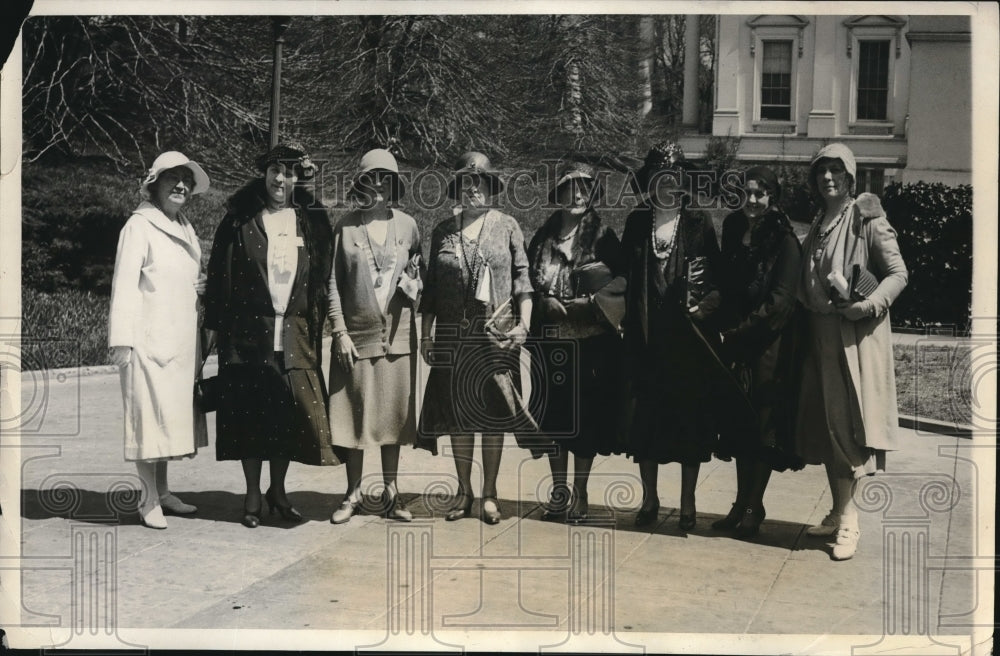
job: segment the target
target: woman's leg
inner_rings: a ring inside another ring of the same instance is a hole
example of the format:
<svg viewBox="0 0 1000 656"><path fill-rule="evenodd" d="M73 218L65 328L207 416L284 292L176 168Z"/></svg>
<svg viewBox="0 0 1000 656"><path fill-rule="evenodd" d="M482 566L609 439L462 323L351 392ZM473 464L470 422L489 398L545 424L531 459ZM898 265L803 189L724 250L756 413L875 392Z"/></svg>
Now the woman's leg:
<svg viewBox="0 0 1000 656"><path fill-rule="evenodd" d="M452 435L451 441L457 476L459 484L459 488L458 492L459 496L473 497L471 480L471 476L474 448L474 435Z"/></svg>
<svg viewBox="0 0 1000 656"><path fill-rule="evenodd" d="M751 471L753 462L748 456L738 456L734 458L736 471L737 485L736 498L730 510L726 516L712 523L713 529L728 530L735 528L740 521L750 501L750 491L752 475Z"/></svg>
<svg viewBox="0 0 1000 656"><path fill-rule="evenodd" d="M289 506L285 485L285 479L290 461L286 459L272 459L269 461L270 479L270 484L269 489L272 489L273 498L279 506Z"/></svg>
<svg viewBox="0 0 1000 656"><path fill-rule="evenodd" d="M497 497L498 495L496 485L500 466L504 435L495 435L483 434L482 439L483 477L482 506L482 514L485 521L490 524L495 524L499 522L502 516Z"/></svg>
<svg viewBox="0 0 1000 656"><path fill-rule="evenodd" d="M696 511L695 491L698 480L698 476L700 469L700 463L681 465L682 474L680 504L680 513L681 517L694 515Z"/></svg>
<svg viewBox="0 0 1000 656"><path fill-rule="evenodd" d="M555 451L549 454L548 458L552 479L552 485L547 506L546 513L559 514L565 512L570 502L569 489L567 485L568 469L568 452L562 444L557 443Z"/></svg>
<svg viewBox="0 0 1000 656"><path fill-rule="evenodd" d="M574 455L573 506L571 512L574 518L586 518L588 511L588 499L587 488L591 469L593 462L593 457L583 457Z"/></svg>
<svg viewBox="0 0 1000 656"><path fill-rule="evenodd" d="M843 560L850 559L855 554L860 535L857 507L853 499L857 488L857 481L852 474L841 475L836 482L838 502L834 509L840 516L837 532L831 555L834 560Z"/></svg>
<svg viewBox="0 0 1000 656"><path fill-rule="evenodd" d="M641 506L635 518L635 525L640 527L652 524L657 518L660 505L657 490L658 469L659 465L655 460L642 460L639 464L640 474L643 490L643 498Z"/></svg>
<svg viewBox="0 0 1000 656"><path fill-rule="evenodd" d="M136 461L136 469L141 482L140 499L138 510L141 520L145 525L154 528L166 528L167 524L163 515L157 490L156 471L156 462Z"/></svg>
<svg viewBox="0 0 1000 656"><path fill-rule="evenodd" d="M408 522L412 520L412 513L407 509L403 500L399 495L397 486L398 466L400 449L398 444L383 445L380 450L384 484L385 488L383 499L383 511L387 518Z"/></svg>
<svg viewBox="0 0 1000 656"><path fill-rule="evenodd" d="M341 504L331 515L331 523L338 524L347 522L357 512L357 508L363 498L360 488L363 471L363 449L344 449L346 456L345 464L347 480L347 488Z"/></svg>
<svg viewBox="0 0 1000 656"><path fill-rule="evenodd" d="M748 471L746 475L749 480L746 484L745 503L741 517L734 532L735 537L742 539L756 536L766 514L763 504L763 496L772 471L768 462L755 458L750 460L747 467Z"/></svg>
<svg viewBox="0 0 1000 656"><path fill-rule="evenodd" d="M361 449L353 449L347 449L347 457L345 464L347 483L344 500L345 502L350 501L356 504L361 500L361 494L360 487L363 474L363 467L364 451Z"/></svg>
<svg viewBox="0 0 1000 656"><path fill-rule="evenodd" d="M746 505L758 509L763 509L763 497L771 475L772 469L769 463L755 458L751 463L746 494Z"/></svg>
<svg viewBox="0 0 1000 656"><path fill-rule="evenodd" d="M497 498L497 492L496 483L498 476L501 460L502 450L504 438L502 434L498 435L491 435L483 434L482 439L483 469L483 498Z"/></svg>
<svg viewBox="0 0 1000 656"><path fill-rule="evenodd" d="M248 514L260 514L261 504L261 498L260 481L262 466L262 459L243 459L241 462L245 478L246 488L246 494L244 508Z"/></svg>
<svg viewBox="0 0 1000 656"><path fill-rule="evenodd" d="M446 513L445 519L449 521L461 519L470 515L472 503L474 497L471 480L472 462L474 450L474 435L451 435L451 441L459 487L454 506Z"/></svg>
<svg viewBox="0 0 1000 656"><path fill-rule="evenodd" d="M398 463L399 463L400 448L398 444L391 444L389 445L383 445L380 450L383 479L385 487L390 490L390 494L394 496L397 491Z"/></svg>
<svg viewBox="0 0 1000 656"><path fill-rule="evenodd" d="M164 510L177 514L188 514L196 512L197 508L193 505L184 503L177 497L170 492L168 481L167 468L168 462L164 460L155 463L156 489L161 505Z"/></svg>
<svg viewBox="0 0 1000 656"><path fill-rule="evenodd" d="M659 502L657 489L658 471L659 465L656 461L650 460L642 460L639 465L643 491L643 498L641 510L647 510L655 507L659 507Z"/></svg>

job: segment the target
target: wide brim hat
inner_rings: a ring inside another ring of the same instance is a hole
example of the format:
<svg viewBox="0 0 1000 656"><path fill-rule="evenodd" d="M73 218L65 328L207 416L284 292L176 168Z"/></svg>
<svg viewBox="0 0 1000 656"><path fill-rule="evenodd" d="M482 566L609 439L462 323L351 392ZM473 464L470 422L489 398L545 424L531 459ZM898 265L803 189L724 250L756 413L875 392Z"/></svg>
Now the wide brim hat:
<svg viewBox="0 0 1000 656"><path fill-rule="evenodd" d="M504 188L499 172L493 169L489 159L485 154L473 150L462 155L455 164L453 178L448 185L448 196L453 200L459 200L458 185L464 177L477 176L488 180L491 197L500 193Z"/></svg>
<svg viewBox="0 0 1000 656"><path fill-rule="evenodd" d="M634 179L635 190L641 194L649 194L651 183L670 172L675 172L678 176L682 186L686 186L687 174L694 167L685 159L683 149L674 142L664 141L653 146L646 155L643 165L635 172Z"/></svg>
<svg viewBox="0 0 1000 656"><path fill-rule="evenodd" d="M278 144L259 156L255 161L255 167L260 173L265 173L272 164L279 163L292 168L294 175L300 180L309 180L315 175L317 167L312 161L310 156L302 145L296 142L287 142Z"/></svg>
<svg viewBox="0 0 1000 656"><path fill-rule="evenodd" d="M140 186L140 192L143 198L149 199L149 185L155 182L163 171L175 168L182 167L189 169L192 173L194 178L194 188L190 191L191 195L201 194L210 188L210 178L201 166L187 157L183 153L176 151L166 151L158 156L152 164Z"/></svg>
<svg viewBox="0 0 1000 656"><path fill-rule="evenodd" d="M571 162L562 168L556 181L548 196L550 204L557 204L560 190L564 185L576 180L586 185L589 192L589 204L593 204L603 197L603 186L597 178L595 169L586 163L578 162Z"/></svg>
<svg viewBox="0 0 1000 656"><path fill-rule="evenodd" d="M837 159L841 161L846 171L850 176L852 181L852 188L857 179L857 167L855 157L850 148L844 144L840 143L832 143L820 149L814 157L810 164L809 173L807 181L808 186L813 195L818 197L820 195L815 181L816 168L820 161L824 159Z"/></svg>
<svg viewBox="0 0 1000 656"><path fill-rule="evenodd" d="M387 177L390 181L390 196L388 200L395 201L402 197L405 193L405 184L399 174L398 164L392 153L384 149L372 149L364 154L361 158L358 169L352 180L351 188L348 195L353 197L363 192L365 188L363 177L367 174L376 174Z"/></svg>

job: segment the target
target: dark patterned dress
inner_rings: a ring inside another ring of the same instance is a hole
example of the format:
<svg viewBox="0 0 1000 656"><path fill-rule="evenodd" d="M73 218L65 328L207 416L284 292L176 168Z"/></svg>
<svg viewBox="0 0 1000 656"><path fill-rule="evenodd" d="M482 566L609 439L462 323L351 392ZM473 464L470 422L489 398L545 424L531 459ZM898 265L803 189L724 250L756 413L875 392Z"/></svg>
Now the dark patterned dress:
<svg viewBox="0 0 1000 656"><path fill-rule="evenodd" d="M290 295L281 326L282 350L275 350L276 315L268 285L268 238L261 217L266 195L262 178L239 190L230 201L229 211L217 229L208 268L205 299L205 327L218 332L219 370L222 391L217 416L216 459L286 459L313 465L335 465L340 463L332 451L326 404L327 395L321 371L322 328L326 313L332 250L332 230L326 210L302 189L296 189L295 228L298 256Z"/></svg>
<svg viewBox="0 0 1000 656"><path fill-rule="evenodd" d="M420 305L421 312L432 312L436 318L431 369L428 376L418 430L418 446L437 453L436 437L443 435L486 433L537 433L537 424L528 413L521 392L519 372L519 350L500 349L489 340L485 329L488 318L506 301L513 298L516 312L517 299L532 292L523 237L519 226L513 217L491 208L484 216L482 230L475 241L461 235L459 215L448 218L436 225L432 234L428 268Z"/></svg>

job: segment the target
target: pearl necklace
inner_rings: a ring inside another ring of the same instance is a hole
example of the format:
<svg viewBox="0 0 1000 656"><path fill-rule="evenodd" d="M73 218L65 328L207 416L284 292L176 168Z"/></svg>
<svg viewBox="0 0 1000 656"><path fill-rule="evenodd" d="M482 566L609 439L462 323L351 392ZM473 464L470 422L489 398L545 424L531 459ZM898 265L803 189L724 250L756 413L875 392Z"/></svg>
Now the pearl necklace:
<svg viewBox="0 0 1000 656"><path fill-rule="evenodd" d="M651 222L651 242L654 256L660 260L668 260L675 247L677 239L677 235L680 229L680 216L679 213L669 242L665 244L656 235L656 225L655 216Z"/></svg>
<svg viewBox="0 0 1000 656"><path fill-rule="evenodd" d="M845 205L836 218L825 231L823 231L817 235L816 244L813 254L814 261L818 263L829 239L833 232L837 228L853 205L853 198L845 204ZM822 221L818 215L817 220Z"/></svg>

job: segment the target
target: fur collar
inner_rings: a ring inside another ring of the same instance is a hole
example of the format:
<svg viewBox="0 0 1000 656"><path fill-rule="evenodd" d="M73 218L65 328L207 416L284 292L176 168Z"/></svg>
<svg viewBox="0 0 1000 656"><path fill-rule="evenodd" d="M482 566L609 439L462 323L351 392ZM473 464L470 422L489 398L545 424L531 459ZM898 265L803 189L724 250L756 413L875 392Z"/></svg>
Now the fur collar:
<svg viewBox="0 0 1000 656"><path fill-rule="evenodd" d="M227 205L228 214L233 222L233 226L237 227L257 216L267 205L266 200L267 196L264 178L255 178L234 193L229 199ZM311 209L321 207L314 195L304 187L300 186L293 189L293 197L299 209Z"/></svg>

